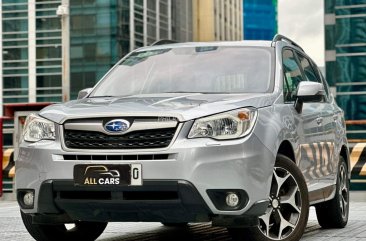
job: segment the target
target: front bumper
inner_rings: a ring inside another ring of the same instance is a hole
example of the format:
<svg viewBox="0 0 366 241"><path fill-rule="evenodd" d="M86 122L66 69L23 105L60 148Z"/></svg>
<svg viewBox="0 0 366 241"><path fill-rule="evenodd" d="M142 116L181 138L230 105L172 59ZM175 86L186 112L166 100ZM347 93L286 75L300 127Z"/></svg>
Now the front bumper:
<svg viewBox="0 0 366 241"><path fill-rule="evenodd" d="M42 208L39 204L41 200L41 186L47 181L52 180L52 183L57 183L62 180L68 180L68 185L73 187L73 169L75 164L142 164L143 184L141 188L145 188L147 181L160 181L183 180L192 185L204 203L205 209L210 210L205 214L220 215L243 215L256 204L267 201L269 192L275 158L274 154L263 145L256 135L252 134L242 139L226 141L217 141L209 139L186 139L185 135L189 130L190 126L183 128L180 135L169 149L156 151L152 150L124 150L120 152L104 150L92 153L96 156L124 155L135 158L118 160L108 160L104 159L92 160L71 160L64 157L68 155L91 155L88 151L71 152L63 150L61 143L57 141L42 141L35 143L23 143L20 148L18 158L16 162L16 186L17 190L26 189L31 189L35 191L35 204L33 208L22 210L26 213L42 213ZM240 210L219 210L214 204L207 192L212 189L219 190L244 190L248 196L248 202ZM141 154L146 155L164 155L169 157L164 159L135 159ZM93 200L84 200L88 207L93 204L95 208L105 202L103 201L98 203ZM107 203L112 206L121 206L117 198ZM141 214L147 210L154 211L152 208L141 210ZM259 215L265 212L264 208L257 214ZM131 189L138 187L125 187Z"/></svg>
<svg viewBox="0 0 366 241"><path fill-rule="evenodd" d="M212 214L202 198L194 187L189 183L185 181L145 181L144 186L128 187L104 187L106 186L85 187L75 186L73 180L48 180L42 183L39 193L38 206L38 221L42 220L42 216L49 217L55 216L67 218L59 221L65 222L78 220L106 222L121 221L168 222L201 222L210 221Z"/></svg>
<svg viewBox="0 0 366 241"><path fill-rule="evenodd" d="M38 201L38 214L32 214L34 224L43 224L72 223L79 220L94 222L127 222L132 221L173 223L196 222L205 222L212 221L213 225L217 226L234 227L253 226L258 225L258 216L264 212L268 206L268 201L260 202L253 205L244 215L236 216L214 215L208 207L193 185L188 182L182 180L174 181L146 181L144 186L132 187L81 187L75 186L73 181L67 180L47 180L41 186ZM18 199L20 206L24 205L21 200L20 192L18 192Z"/></svg>

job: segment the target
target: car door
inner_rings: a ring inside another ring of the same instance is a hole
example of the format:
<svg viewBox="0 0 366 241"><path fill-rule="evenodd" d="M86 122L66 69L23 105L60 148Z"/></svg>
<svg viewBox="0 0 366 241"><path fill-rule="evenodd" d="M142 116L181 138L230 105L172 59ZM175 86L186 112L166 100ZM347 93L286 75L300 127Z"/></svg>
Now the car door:
<svg viewBox="0 0 366 241"><path fill-rule="evenodd" d="M334 149L335 129L333 115L333 105L329 101L328 95L325 93L325 98L320 102L315 103L317 106L318 116L317 121L319 125L318 135L319 135L316 139L317 141L314 146L317 156L319 156L319 160L317 160L316 166L314 172L319 180L325 180L331 175L333 171L334 155ZM307 57L303 56L301 53L297 53L304 75L307 81L311 81L321 83L324 87L325 92L327 90L324 85L318 73L315 68L315 64Z"/></svg>
<svg viewBox="0 0 366 241"><path fill-rule="evenodd" d="M318 122L321 112L321 111L316 103L304 103L301 114L295 110L294 105L296 99L295 96L298 85L301 81L307 81L300 66L299 61L294 51L286 47L283 52L284 85L284 100L285 104L289 104L289 108L291 109L294 121L296 127L297 143L299 149L298 152L300 156L298 158L299 162L298 165L308 183L309 191L311 191L312 186L316 184L319 177L316 167L318 162L322 159L320 158L317 143L321 142L321 136L319 132L321 131L321 123Z"/></svg>
<svg viewBox="0 0 366 241"><path fill-rule="evenodd" d="M323 76L318 68L314 65L315 72L316 72L321 83L323 84L326 96L325 103L324 101L325 107L323 113L324 123L323 121L324 129L324 133L327 139L327 143L328 143L327 147L329 150L328 163L324 167L326 174L327 174L323 180L325 184L330 185L334 183L335 177L337 171L338 161L338 154L336 150L337 143L336 142L337 134L336 136L337 122L341 121L341 116L339 110L335 110L334 106L335 100L330 94L328 85Z"/></svg>

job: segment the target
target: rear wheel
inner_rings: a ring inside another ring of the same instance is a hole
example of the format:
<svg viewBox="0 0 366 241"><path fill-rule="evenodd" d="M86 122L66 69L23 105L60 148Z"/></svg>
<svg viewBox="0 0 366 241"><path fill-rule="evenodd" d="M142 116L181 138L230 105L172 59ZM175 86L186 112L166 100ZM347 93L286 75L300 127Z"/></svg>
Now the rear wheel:
<svg viewBox="0 0 366 241"><path fill-rule="evenodd" d="M341 228L345 227L348 221L349 209L349 184L348 171L346 163L343 157L340 157L340 161L337 176L336 191L336 195L332 200L316 205L316 212L319 224L323 228Z"/></svg>
<svg viewBox="0 0 366 241"><path fill-rule="evenodd" d="M97 239L103 232L107 225L107 223L93 222L76 222L73 224L68 225L62 224L49 225L33 224L31 215L26 214L21 211L21 216L24 224L27 230L35 240L40 241L81 241L79 240L88 241L93 241Z"/></svg>
<svg viewBox="0 0 366 241"><path fill-rule="evenodd" d="M306 183L302 174L296 165L292 160L287 157L282 155L278 155L275 164L269 198L270 203L265 214L259 218L259 224L257 227L241 229L229 229L235 240L252 240L269 241L273 240L290 241L297 241L301 238L307 223L309 208L308 193Z"/></svg>

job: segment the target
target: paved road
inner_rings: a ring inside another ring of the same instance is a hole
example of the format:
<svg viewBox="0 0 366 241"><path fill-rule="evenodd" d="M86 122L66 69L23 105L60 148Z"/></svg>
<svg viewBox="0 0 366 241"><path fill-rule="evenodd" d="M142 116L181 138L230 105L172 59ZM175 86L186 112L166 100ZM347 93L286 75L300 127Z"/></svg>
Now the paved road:
<svg viewBox="0 0 366 241"><path fill-rule="evenodd" d="M193 224L186 228L170 228L162 226L160 223L110 223L98 241L175 241L179 240L190 241L218 241L231 240L224 228L213 228L208 224ZM316 220L314 209L311 208L309 220L305 234L301 240L306 241L366 241L366 202L361 201L358 197L358 199L351 202L350 220L346 228L342 229L326 230L321 229ZM16 202L8 201L0 201L0 241L29 241L33 240L24 227L20 218L19 209ZM366 192L357 194L360 198L366 199Z"/></svg>

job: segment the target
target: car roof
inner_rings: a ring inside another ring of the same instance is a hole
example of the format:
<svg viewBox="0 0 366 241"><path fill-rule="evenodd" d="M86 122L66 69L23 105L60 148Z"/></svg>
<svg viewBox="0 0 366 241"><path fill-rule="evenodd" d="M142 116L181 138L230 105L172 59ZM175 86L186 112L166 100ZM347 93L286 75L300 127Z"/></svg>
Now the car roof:
<svg viewBox="0 0 366 241"><path fill-rule="evenodd" d="M157 49L173 48L190 47L194 47L215 46L236 47L272 47L272 42L270 41L260 41L244 40L242 41L224 41L202 42L190 42L178 43L174 43L159 45L149 46L140 48L135 51L143 51Z"/></svg>

